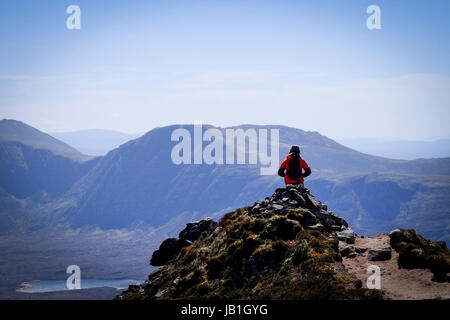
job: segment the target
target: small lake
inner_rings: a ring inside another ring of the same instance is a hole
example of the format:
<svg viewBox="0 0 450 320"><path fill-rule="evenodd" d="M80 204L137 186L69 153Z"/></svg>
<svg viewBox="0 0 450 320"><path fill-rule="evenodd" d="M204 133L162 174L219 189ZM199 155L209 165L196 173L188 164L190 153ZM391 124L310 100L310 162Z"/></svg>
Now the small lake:
<svg viewBox="0 0 450 320"><path fill-rule="evenodd" d="M68 290L66 286L66 280L36 280L29 282L23 282L20 287L15 291L25 293L38 293L60 291L64 291ZM117 289L126 289L130 285L143 282L142 280L124 279L101 280L99 279L81 279L81 289L97 288L102 287L109 287Z"/></svg>

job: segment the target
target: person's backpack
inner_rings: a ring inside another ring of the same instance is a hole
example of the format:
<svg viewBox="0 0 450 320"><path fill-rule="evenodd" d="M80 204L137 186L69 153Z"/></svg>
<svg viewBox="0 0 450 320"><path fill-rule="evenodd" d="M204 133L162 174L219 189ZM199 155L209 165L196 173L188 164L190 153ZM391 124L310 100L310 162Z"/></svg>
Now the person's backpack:
<svg viewBox="0 0 450 320"><path fill-rule="evenodd" d="M294 153L292 155L291 153L291 158L289 161L289 166L287 171L287 175L292 179L298 181L299 181L300 178L302 174L302 171L300 165L300 157L298 154Z"/></svg>

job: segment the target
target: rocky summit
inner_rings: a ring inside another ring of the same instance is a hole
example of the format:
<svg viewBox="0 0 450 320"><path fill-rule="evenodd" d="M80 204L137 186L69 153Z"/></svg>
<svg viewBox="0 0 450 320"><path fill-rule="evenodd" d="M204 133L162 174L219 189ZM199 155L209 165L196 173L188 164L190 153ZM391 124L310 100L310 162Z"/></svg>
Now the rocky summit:
<svg viewBox="0 0 450 320"><path fill-rule="evenodd" d="M217 223L208 218L197 222L191 222L180 233L179 238L170 238L164 241L151 258L151 265L163 266L150 275L147 281L139 285L132 286L116 298L121 299L257 299L322 299L326 298L351 299L380 298L381 294L362 288L361 281L347 273L343 266L338 244L338 232L349 231L353 234L345 220L327 211L327 207L312 196L307 188L288 186L276 190L272 196L260 201L256 201L254 206L241 208L227 214Z"/></svg>
<svg viewBox="0 0 450 320"><path fill-rule="evenodd" d="M153 254L151 264L160 268L152 273L144 283L131 286L115 298L122 300L147 299L380 299L385 298L384 291L365 288L363 279L346 266L350 260L354 262L363 259L365 264L391 259L391 247L387 241L372 247L357 245L362 239L348 225L346 221L328 210L327 206L316 200L307 188L288 185L284 188L276 189L272 196L255 202L253 206L241 208L227 214L217 223L209 218L190 223L180 233L178 238L167 238ZM403 252L399 256L411 255L419 250L426 253L422 260L413 260L423 268L427 267L425 261L432 254L437 257L437 249L442 260L436 264L441 279L445 277L450 265L448 258L449 250L441 243L434 245L411 232L402 230L394 233L393 243L395 250Z"/></svg>

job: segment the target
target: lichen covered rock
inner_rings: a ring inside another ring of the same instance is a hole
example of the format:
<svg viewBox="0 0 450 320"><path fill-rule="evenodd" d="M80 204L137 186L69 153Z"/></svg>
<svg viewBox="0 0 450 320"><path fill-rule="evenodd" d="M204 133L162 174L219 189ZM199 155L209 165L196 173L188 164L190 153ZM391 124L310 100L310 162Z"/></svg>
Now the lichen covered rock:
<svg viewBox="0 0 450 320"><path fill-rule="evenodd" d="M399 263L405 267L424 268L430 269L434 275L434 279L438 281L445 281L450 282L448 275L450 272L450 251L447 247L444 241L431 242L431 241L424 238L414 230L410 229L396 229L390 233L390 244L399 254Z"/></svg>

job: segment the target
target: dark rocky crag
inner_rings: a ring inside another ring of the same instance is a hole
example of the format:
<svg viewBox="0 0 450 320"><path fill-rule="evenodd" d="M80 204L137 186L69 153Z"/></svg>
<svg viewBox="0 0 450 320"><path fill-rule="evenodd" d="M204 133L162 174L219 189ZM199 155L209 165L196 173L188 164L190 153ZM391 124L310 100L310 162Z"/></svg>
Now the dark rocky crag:
<svg viewBox="0 0 450 320"><path fill-rule="evenodd" d="M288 186L276 190L272 197L256 202L253 206L241 208L227 214L217 223L208 218L195 223L191 223L179 234L179 239L171 238L164 241L159 249L152 255L151 264L163 266L151 274L145 282L139 285L131 286L116 299L131 299L357 299L382 298L381 291L363 289L361 281L349 275L342 264L342 257L339 251L339 239L348 243L354 242L355 233L349 228L345 220L327 211L327 206L314 199L307 188L299 188Z"/></svg>
<svg viewBox="0 0 450 320"><path fill-rule="evenodd" d="M357 235L348 225L346 221L328 210L326 206L312 196L307 188L289 186L277 189L273 195L248 207L241 208L227 214L217 223L209 218L190 223L180 232L179 237L166 239L151 258L151 265L162 267L151 274L144 283L130 287L116 298L120 300L149 299L383 299L383 291L362 288L362 281L347 272L342 262L344 257L353 258L368 251L368 261L381 261L391 259L391 248L399 252L399 267L430 268L437 281L447 281L450 270L450 254L444 242L431 242L423 238L413 230L394 230L390 235L390 244L370 249L354 245Z"/></svg>

